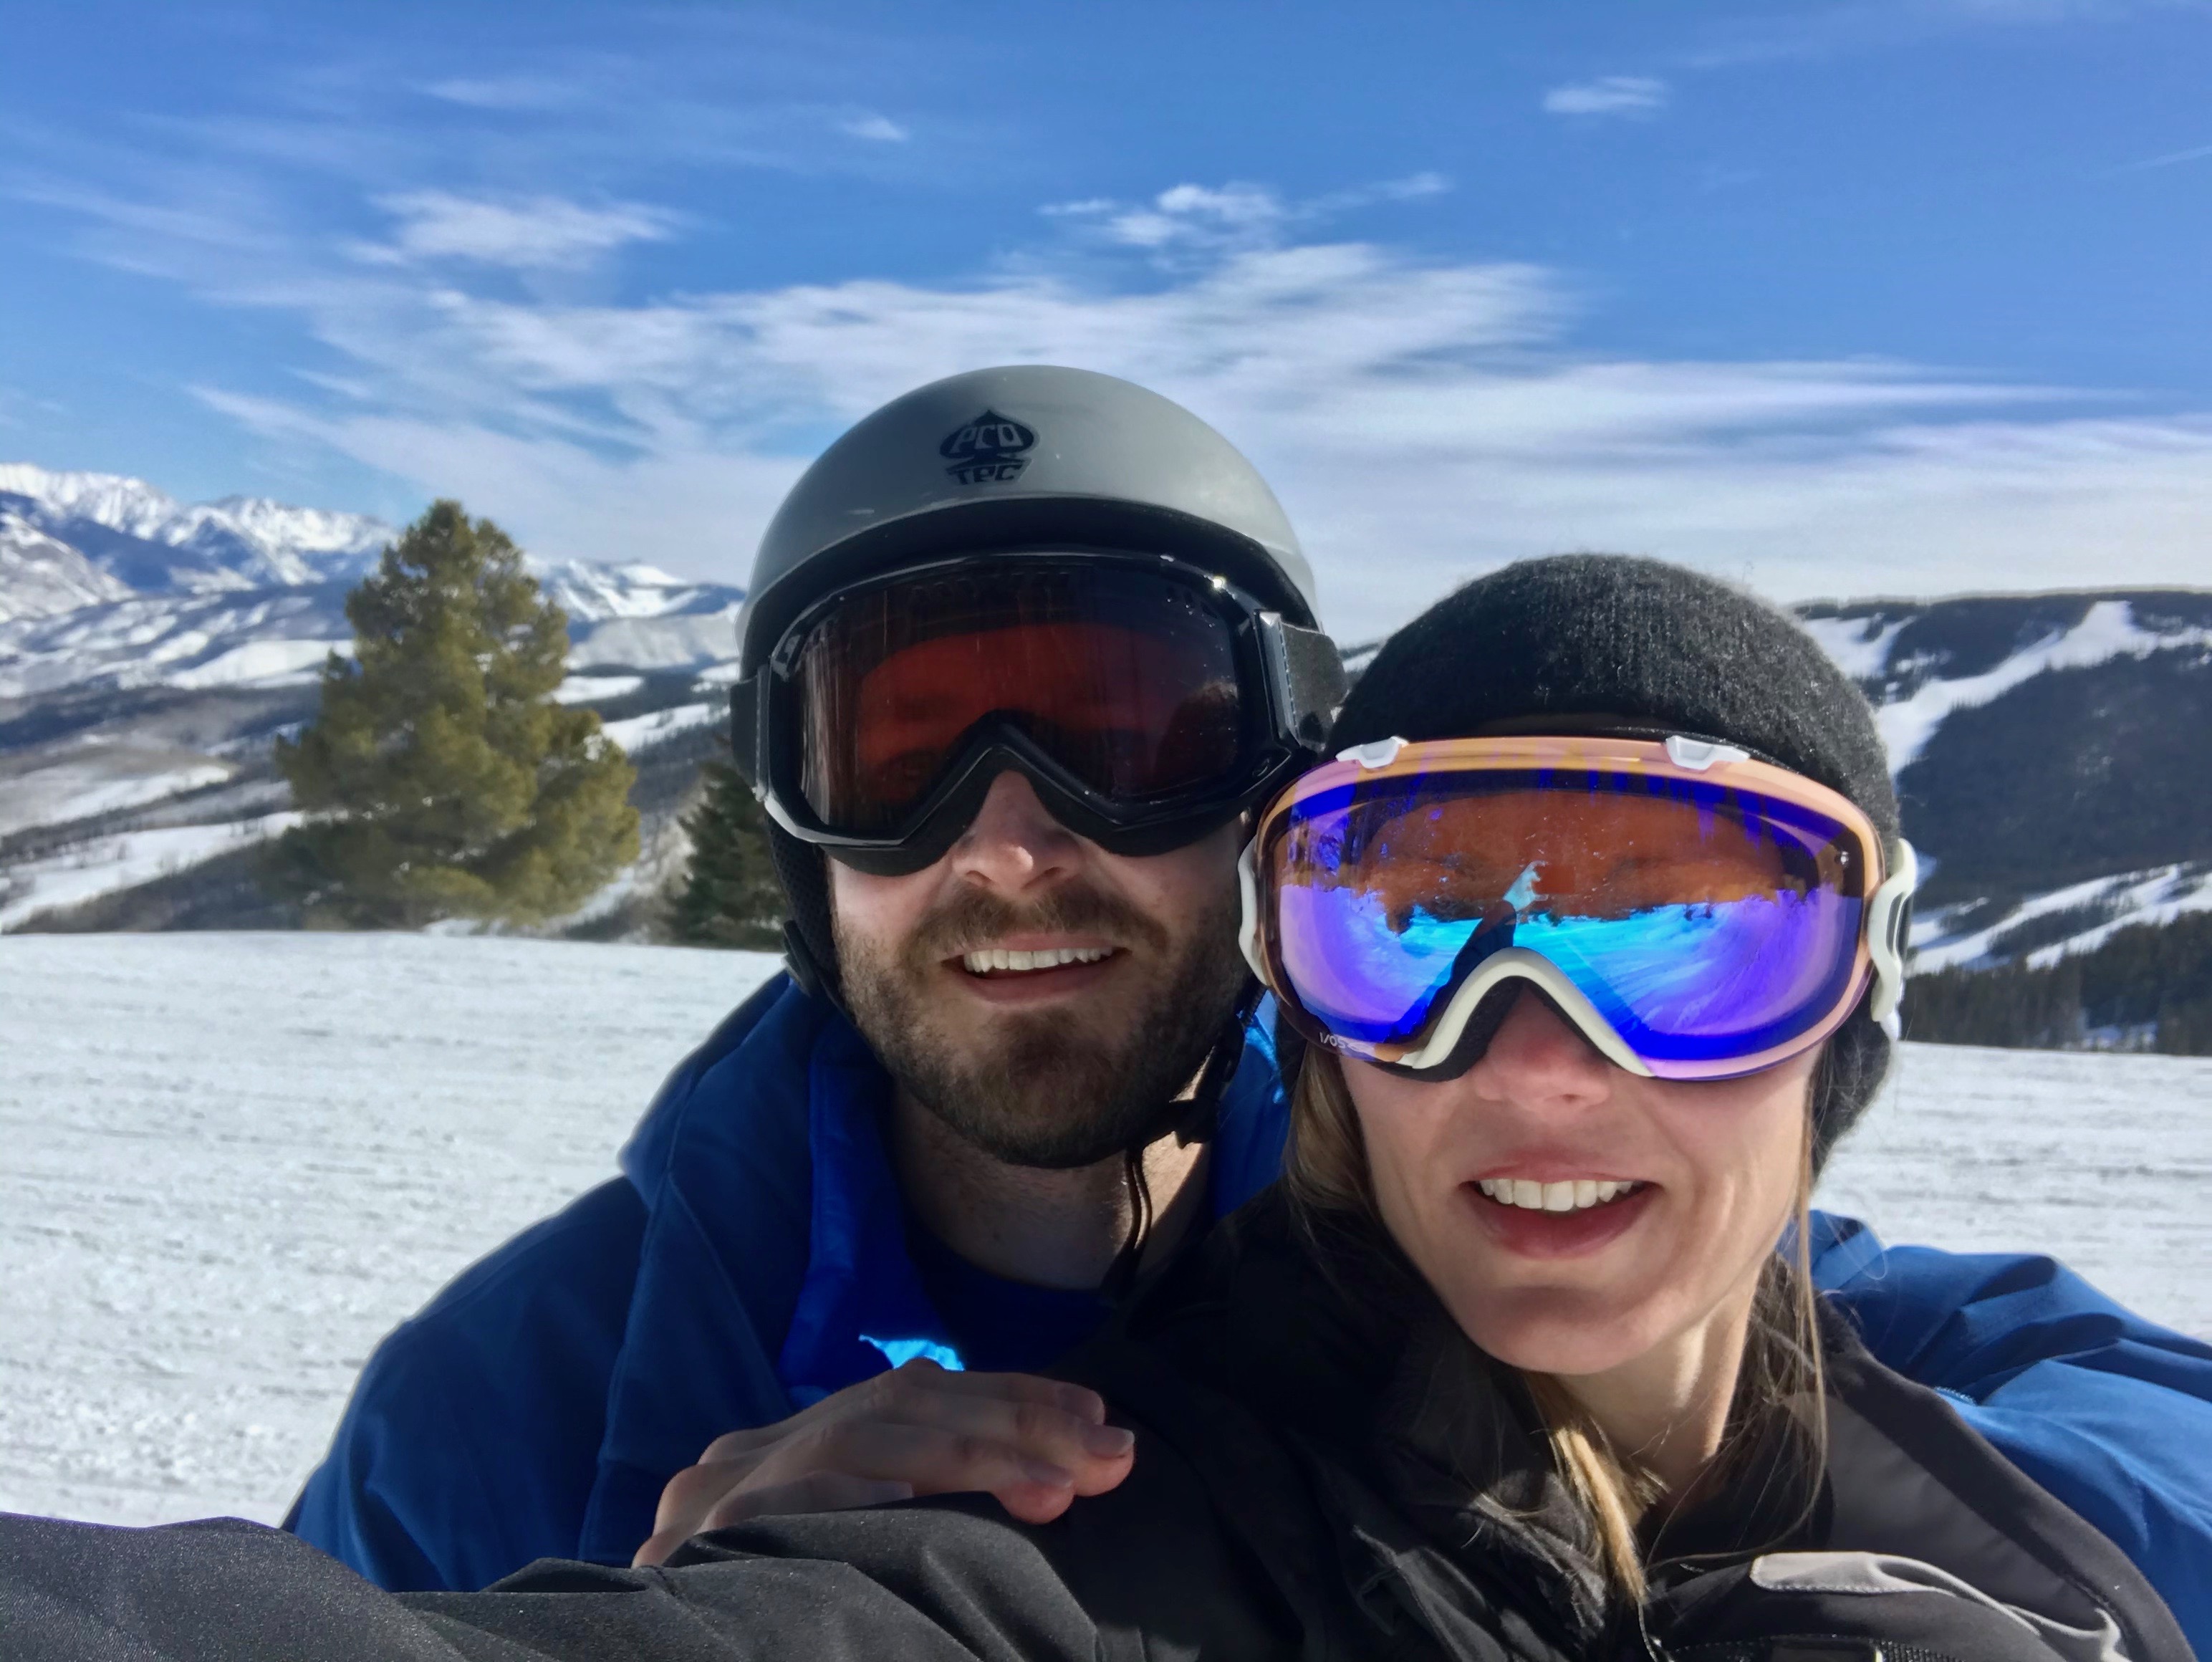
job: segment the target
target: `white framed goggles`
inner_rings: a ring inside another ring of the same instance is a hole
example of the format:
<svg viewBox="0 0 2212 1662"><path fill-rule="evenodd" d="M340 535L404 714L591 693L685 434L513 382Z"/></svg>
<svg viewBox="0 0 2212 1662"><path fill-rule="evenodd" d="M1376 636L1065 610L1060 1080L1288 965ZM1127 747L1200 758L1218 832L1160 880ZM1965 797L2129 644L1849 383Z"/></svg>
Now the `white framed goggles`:
<svg viewBox="0 0 2212 1662"><path fill-rule="evenodd" d="M1491 992L1512 979L1533 983L1612 1061L1637 1075L1684 1081L1738 1077L1802 1053L1832 1035L1871 989L1870 1013L1895 1034L1917 861L1902 838L1888 848L1860 808L1836 791L1727 744L1675 734L1661 739L1523 736L1407 742L1395 738L1349 750L1289 784L1263 810L1240 862L1245 957L1309 1041L1407 1075L1450 1078L1477 1061L1489 1035L1474 1018Z"/></svg>

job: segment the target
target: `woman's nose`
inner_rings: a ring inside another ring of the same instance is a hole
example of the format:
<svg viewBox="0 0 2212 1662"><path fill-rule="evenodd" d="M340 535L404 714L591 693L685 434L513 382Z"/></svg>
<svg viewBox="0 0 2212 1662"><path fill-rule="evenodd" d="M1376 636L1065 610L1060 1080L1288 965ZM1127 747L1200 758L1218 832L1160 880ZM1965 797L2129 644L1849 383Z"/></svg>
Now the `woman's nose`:
<svg viewBox="0 0 2212 1662"><path fill-rule="evenodd" d="M1493 1100L1534 1105L1575 1105L1604 1101L1612 1093L1615 1067L1579 1030L1531 986L1523 985L1468 1077L1480 1095Z"/></svg>

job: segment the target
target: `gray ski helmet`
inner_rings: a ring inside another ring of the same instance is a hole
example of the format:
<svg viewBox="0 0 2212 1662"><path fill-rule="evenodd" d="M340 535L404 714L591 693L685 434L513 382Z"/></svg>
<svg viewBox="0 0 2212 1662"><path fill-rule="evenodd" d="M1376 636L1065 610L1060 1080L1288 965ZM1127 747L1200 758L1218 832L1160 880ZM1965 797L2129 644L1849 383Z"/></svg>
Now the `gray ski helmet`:
<svg viewBox="0 0 2212 1662"><path fill-rule="evenodd" d="M1250 463L1214 429L1169 399L1115 377L1061 366L1017 365L961 373L905 394L865 417L831 445L794 484L767 528L756 557L742 623L741 673L755 673L798 613L847 583L922 558L954 552L1087 548L1168 553L1213 569L1302 626L1317 625L1313 573L1274 495Z"/></svg>

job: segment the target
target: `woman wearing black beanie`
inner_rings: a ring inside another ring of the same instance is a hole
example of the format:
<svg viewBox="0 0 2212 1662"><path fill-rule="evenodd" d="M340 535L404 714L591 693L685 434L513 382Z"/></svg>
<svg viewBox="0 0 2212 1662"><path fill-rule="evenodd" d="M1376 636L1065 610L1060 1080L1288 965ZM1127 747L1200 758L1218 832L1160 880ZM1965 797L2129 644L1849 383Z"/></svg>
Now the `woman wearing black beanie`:
<svg viewBox="0 0 2212 1662"><path fill-rule="evenodd" d="M1439 1518L1487 1551L1506 1611L1601 1650L1638 1636L1656 1654L1740 1642L1777 1656L1795 1643L1976 1656L2063 1631L2117 1633L2131 1655L2185 1647L2156 1593L2092 1526L2038 1490L1933 1395L1879 1365L1813 1290L1805 1253L1817 1169L1881 1082L1896 1024L1914 872L1869 706L1794 621L1723 584L1655 561L1582 554L1522 563L1465 586L1386 643L1339 715L1336 754L1264 808L1245 859L1247 956L1280 1004L1293 1101L1285 1221L1335 1300L1364 1311L1370 1344L1401 1357L1380 1400L1403 1402L1383 1483L1440 1540Z"/></svg>
<svg viewBox="0 0 2212 1662"><path fill-rule="evenodd" d="M1899 808L1871 709L1859 690L1794 620L1746 594L1685 568L1644 557L1575 553L1520 562L1460 587L1389 639L1368 667L1340 714L1331 741L1339 751L1396 734L1410 740L1497 732L1699 735L1723 739L1839 793L1863 811L1887 844L1899 838ZM1828 1041L1813 1101L1815 1170L1871 1101L1889 1066L1891 1038L1863 1007Z"/></svg>

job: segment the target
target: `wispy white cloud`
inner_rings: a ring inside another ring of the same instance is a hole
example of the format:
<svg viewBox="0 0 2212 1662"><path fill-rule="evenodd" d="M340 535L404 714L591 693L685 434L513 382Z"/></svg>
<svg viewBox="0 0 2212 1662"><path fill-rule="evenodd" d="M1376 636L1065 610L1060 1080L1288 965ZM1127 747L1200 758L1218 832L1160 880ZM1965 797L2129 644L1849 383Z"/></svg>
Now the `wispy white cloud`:
<svg viewBox="0 0 2212 1662"><path fill-rule="evenodd" d="M2113 171L2117 173L2129 173L2161 168L2212 158L2212 144L2204 144L2154 156L2125 164Z"/></svg>
<svg viewBox="0 0 2212 1662"><path fill-rule="evenodd" d="M577 101L578 90L568 82L539 76L513 76L500 77L447 79L424 85L421 89L428 96L465 107L498 112L536 112L556 110Z"/></svg>
<svg viewBox="0 0 2212 1662"><path fill-rule="evenodd" d="M375 265L250 220L83 193L69 205L97 230L87 247L184 285L208 302L295 318L327 361L289 397L217 384L200 389L206 406L290 448L323 446L432 494L459 495L546 555L644 557L680 570L743 579L758 531L807 456L845 423L925 380L993 362L1060 362L1121 374L1174 396L1226 431L1273 480L1314 555L1330 621L1346 636L1373 636L1456 581L1509 558L1568 547L1615 547L1676 557L1785 596L2106 582L2199 582L2212 534L2212 417L1885 361L1696 361L1589 350L1572 284L1531 264L1434 258L1316 234L1315 210L1259 186L1183 183L1145 201L1064 203L1051 230L1016 264L945 282L856 279L590 303L520 291L494 256L539 258L527 235L453 231L421 254ZM638 217L583 243L682 232L648 207L615 203L579 211ZM1170 263L1121 224L1143 212L1176 226ZM441 207L404 222L467 228L478 221Z"/></svg>
<svg viewBox="0 0 2212 1662"><path fill-rule="evenodd" d="M1404 177L1376 181L1301 200L1288 200L1272 189L1245 182L1214 186L1184 182L1163 191L1147 201L1130 204L1103 197L1046 204L1041 210L1046 216L1094 226L1097 234L1113 243L1149 251L1196 250L1217 253L1279 244L1297 228L1310 228L1334 216L1382 203L1417 200L1450 190L1450 180L1440 173L1424 172Z"/></svg>
<svg viewBox="0 0 2212 1662"><path fill-rule="evenodd" d="M1320 218L1382 203L1412 201L1446 193L1452 189L1452 180L1445 174L1431 169L1402 177L1382 180L1322 195L1305 205L1304 213L1310 217Z"/></svg>
<svg viewBox="0 0 2212 1662"><path fill-rule="evenodd" d="M1286 210L1274 192L1254 186L1234 184L1218 188L1183 183L1159 193L1148 206L1114 213L1104 223L1108 234L1117 241L1141 248L1160 248L1170 244L1212 244L1225 240L1243 241L1269 235L1284 220Z"/></svg>
<svg viewBox="0 0 2212 1662"><path fill-rule="evenodd" d="M1559 115L1646 117L1656 114L1668 104L1671 91L1667 82L1650 76L1607 76L1588 82L1564 84L1546 91L1541 104L1546 112Z"/></svg>
<svg viewBox="0 0 2212 1662"><path fill-rule="evenodd" d="M550 196L501 200L467 198L439 190L382 195L375 204L398 222L391 244L354 246L356 256L377 263L452 259L521 269L570 268L584 265L630 242L665 240L673 235L681 218L667 210L635 203L611 203L592 207Z"/></svg>
<svg viewBox="0 0 2212 1662"><path fill-rule="evenodd" d="M850 137L871 142L902 143L910 140L911 133L908 128L879 113L872 113L848 118L839 124L841 131Z"/></svg>

